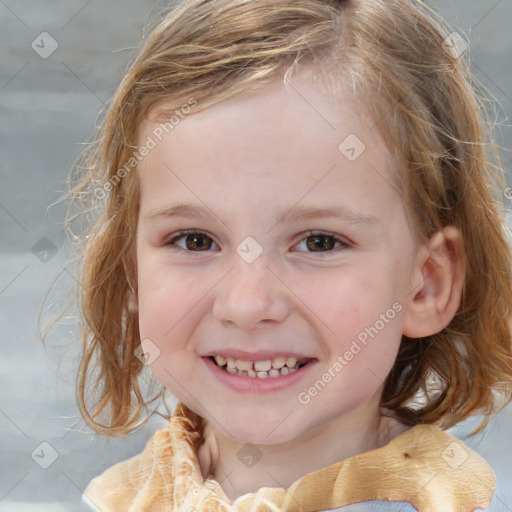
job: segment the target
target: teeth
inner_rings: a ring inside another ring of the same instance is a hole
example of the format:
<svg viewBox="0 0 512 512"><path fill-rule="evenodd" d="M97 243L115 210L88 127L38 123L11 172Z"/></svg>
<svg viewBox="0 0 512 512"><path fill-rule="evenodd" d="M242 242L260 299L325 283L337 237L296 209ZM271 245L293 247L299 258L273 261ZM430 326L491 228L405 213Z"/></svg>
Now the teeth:
<svg viewBox="0 0 512 512"><path fill-rule="evenodd" d="M254 370L258 372L268 372L271 368L272 364L271 360L264 360L262 361L255 361L254 364Z"/></svg>
<svg viewBox="0 0 512 512"><path fill-rule="evenodd" d="M236 366L239 370L250 371L248 370L253 370L253 363L250 361L236 360Z"/></svg>
<svg viewBox="0 0 512 512"><path fill-rule="evenodd" d="M214 358L219 367L224 367L225 370L232 374L244 375L245 376L262 378L275 377L296 371L299 367L297 363L297 358L293 357L278 357L271 360L253 361L238 360L230 357L225 358L217 354Z"/></svg>
<svg viewBox="0 0 512 512"><path fill-rule="evenodd" d="M297 364L297 359L293 357L283 358L285 357L278 357L271 360L251 361L239 360L229 357L225 358L220 355L214 356L217 364L222 367L227 364L228 368L242 370L247 372L254 369L257 372L267 372L271 370L271 368L278 370L284 367L295 368Z"/></svg>
<svg viewBox="0 0 512 512"><path fill-rule="evenodd" d="M273 368L277 369L281 369L286 363L286 359L283 357L278 357L272 360L272 364Z"/></svg>
<svg viewBox="0 0 512 512"><path fill-rule="evenodd" d="M219 355L215 356L215 358L216 361L219 366L224 366L226 363L226 359L223 357Z"/></svg>
<svg viewBox="0 0 512 512"><path fill-rule="evenodd" d="M286 367L287 365L290 369L291 368L295 367L297 363L297 359L293 357L290 357L286 359Z"/></svg>

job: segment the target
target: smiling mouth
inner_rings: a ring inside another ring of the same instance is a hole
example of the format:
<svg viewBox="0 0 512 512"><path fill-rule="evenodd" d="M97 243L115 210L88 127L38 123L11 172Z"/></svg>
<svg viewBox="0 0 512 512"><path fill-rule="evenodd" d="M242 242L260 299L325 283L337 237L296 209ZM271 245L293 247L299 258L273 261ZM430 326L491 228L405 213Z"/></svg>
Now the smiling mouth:
<svg viewBox="0 0 512 512"><path fill-rule="evenodd" d="M227 360L218 356L210 356L209 359L220 368L230 374L250 377L255 378L274 378L292 373L309 363L312 359L298 361L291 358L280 362L276 360L256 361L244 361L243 369L237 367L237 363L230 358Z"/></svg>

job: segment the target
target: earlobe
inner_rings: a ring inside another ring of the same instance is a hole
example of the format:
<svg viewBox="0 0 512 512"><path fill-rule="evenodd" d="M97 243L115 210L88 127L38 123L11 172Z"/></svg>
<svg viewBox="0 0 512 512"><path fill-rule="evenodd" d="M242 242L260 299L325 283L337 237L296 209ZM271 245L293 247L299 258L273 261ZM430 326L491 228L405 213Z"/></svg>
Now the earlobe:
<svg viewBox="0 0 512 512"><path fill-rule="evenodd" d="M439 332L449 324L455 315L460 305L465 275L465 256L462 235L458 229L452 226L448 226L432 236L427 244L419 249L415 270L412 274L414 281L410 284L415 285L408 297L406 308L403 319L403 335L412 338L417 338L431 335Z"/></svg>
<svg viewBox="0 0 512 512"><path fill-rule="evenodd" d="M127 266L123 258L123 264L125 272L127 282L129 287L129 291L127 293L127 303L129 312L133 314L138 314L138 300L137 287L132 285L133 276L136 275L136 271L131 263Z"/></svg>
<svg viewBox="0 0 512 512"><path fill-rule="evenodd" d="M136 293L132 291L129 291L127 295L127 299L128 309L130 313L134 314L138 314L138 299Z"/></svg>

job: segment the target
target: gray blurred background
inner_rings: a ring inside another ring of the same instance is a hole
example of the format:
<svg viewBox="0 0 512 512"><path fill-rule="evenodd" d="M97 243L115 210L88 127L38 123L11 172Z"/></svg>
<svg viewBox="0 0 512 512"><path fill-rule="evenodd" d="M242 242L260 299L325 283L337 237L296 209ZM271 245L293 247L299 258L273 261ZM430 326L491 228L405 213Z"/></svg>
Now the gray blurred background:
<svg viewBox="0 0 512 512"><path fill-rule="evenodd" d="M137 433L121 439L96 437L80 418L75 397L75 381L79 346L76 324L72 316L64 320L52 334L45 349L38 339L36 315L44 294L71 252L62 230L65 211L66 174L98 120L98 114L113 92L142 35L143 26L167 6L167 2L152 0L58 0L50 3L33 0L0 0L0 198L1 248L0 292L2 327L0 370L0 511L32 510L71 511L80 509L81 493L91 479L115 463L140 452L155 429L167 422L157 416ZM509 119L512 109L512 1L445 0L427 2L440 10L469 42L474 74L498 99L498 142L505 148L512 149L512 132ZM459 425L449 432L463 439L490 462L499 479L493 510L512 511L512 409L510 405L493 420L481 435L465 439L477 419ZM57 283L57 290L65 291L73 282L73 272L64 273ZM511 181L512 158L510 152L503 149L503 160ZM505 201L510 203L511 194L505 193Z"/></svg>

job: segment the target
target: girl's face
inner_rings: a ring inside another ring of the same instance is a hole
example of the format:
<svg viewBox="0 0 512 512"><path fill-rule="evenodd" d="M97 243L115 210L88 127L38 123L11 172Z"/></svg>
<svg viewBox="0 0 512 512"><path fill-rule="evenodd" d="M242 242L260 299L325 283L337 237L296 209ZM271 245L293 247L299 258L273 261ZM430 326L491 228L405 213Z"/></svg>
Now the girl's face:
<svg viewBox="0 0 512 512"><path fill-rule="evenodd" d="M169 391L212 424L219 433L241 443L272 444L292 440L335 419L345 418L354 425L376 416L383 383L393 365L400 343L404 316L414 288L420 284L414 270L417 248L404 211L404 202L393 183L395 167L374 123L348 91L337 93L336 104L330 103L320 84L311 77L299 75L289 86L277 82L258 92L246 93L184 118L166 134L157 123L145 119L138 132L141 146L151 138L155 143L138 167L141 189L137 241L138 304L140 333L152 370ZM290 374L264 378L233 375L213 364L209 355L227 356L230 351L243 351L237 359L261 361L283 356L311 359L305 367Z"/></svg>

